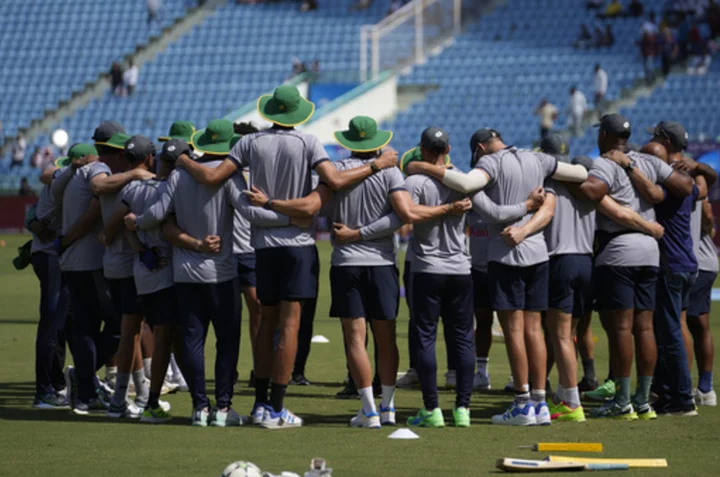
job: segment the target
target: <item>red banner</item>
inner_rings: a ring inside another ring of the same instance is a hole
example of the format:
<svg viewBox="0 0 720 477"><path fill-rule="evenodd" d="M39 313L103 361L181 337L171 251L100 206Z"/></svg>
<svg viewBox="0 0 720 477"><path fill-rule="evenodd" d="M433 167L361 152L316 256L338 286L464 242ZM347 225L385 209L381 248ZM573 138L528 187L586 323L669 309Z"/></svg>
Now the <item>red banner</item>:
<svg viewBox="0 0 720 477"><path fill-rule="evenodd" d="M0 196L0 230L6 232L22 232L24 228L24 223L26 214L31 205L37 202L38 197L10 196Z"/></svg>

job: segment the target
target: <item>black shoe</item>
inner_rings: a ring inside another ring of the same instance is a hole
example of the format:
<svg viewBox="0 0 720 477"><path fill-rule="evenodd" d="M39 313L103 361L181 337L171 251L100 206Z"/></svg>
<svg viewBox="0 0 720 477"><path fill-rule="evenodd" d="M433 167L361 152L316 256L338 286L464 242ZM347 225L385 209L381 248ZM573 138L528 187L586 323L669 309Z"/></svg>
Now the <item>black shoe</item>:
<svg viewBox="0 0 720 477"><path fill-rule="evenodd" d="M335 394L335 398L338 399L348 400L349 399L360 399L358 392L356 387L349 384L347 384L342 390Z"/></svg>
<svg viewBox="0 0 720 477"><path fill-rule="evenodd" d="M308 386L311 384L306 378L303 374L299 373L295 374L293 374L292 378L289 383L293 385Z"/></svg>
<svg viewBox="0 0 720 477"><path fill-rule="evenodd" d="M596 379L589 379L585 377L578 383L578 391L581 393L594 390L600 385Z"/></svg>

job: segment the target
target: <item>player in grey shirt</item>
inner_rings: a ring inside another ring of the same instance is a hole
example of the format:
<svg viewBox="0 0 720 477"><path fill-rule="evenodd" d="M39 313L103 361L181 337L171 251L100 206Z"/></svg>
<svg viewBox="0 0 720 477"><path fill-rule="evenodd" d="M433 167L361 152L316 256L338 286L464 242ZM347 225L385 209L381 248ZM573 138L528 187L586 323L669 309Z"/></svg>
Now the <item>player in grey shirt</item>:
<svg viewBox="0 0 720 477"><path fill-rule="evenodd" d="M274 200L289 200L303 197L311 192L311 173L314 169L323 181L335 190L358 183L378 170L394 166L397 162L397 153L389 152L361 167L339 173L329 162L327 155L317 138L293 128L312 117L314 105L300 96L296 87L285 85L277 88L273 94L261 97L258 102L258 111L261 116L275 125L271 129L243 137L234 147L229 157L218 167L211 170L197 166L183 156L179 163L203 184L218 185L243 168L249 165L252 185ZM269 413L265 427L301 426L302 421L284 408L284 398L294 362L297 346L297 324L300 318L302 302L317 296L317 262L312 231L291 227L275 230L253 227L253 245L256 250L257 266L258 295L264 306L256 359L256 407L271 406L273 414ZM278 324L282 324L279 344L275 353L271 344ZM271 377L273 382L272 398L268 399L268 388Z"/></svg>
<svg viewBox="0 0 720 477"><path fill-rule="evenodd" d="M36 391L32 407L43 409L65 408L69 405L67 399L59 393L65 388L63 369L65 358L66 327L69 336L71 324L67 320L69 308L69 294L67 285L63 283L56 250L54 244L54 239L62 234L62 216L61 207L53 200L50 190L53 179L60 174L63 168L67 168L73 160L81 160L89 154L97 155L97 151L89 144L74 144L68 152L68 157L61 158L53 165L48 166L41 177L45 184L34 209L34 218L27 224L33 235L31 251L31 261L34 271L40 282L40 315L36 338L35 357Z"/></svg>
<svg viewBox="0 0 720 477"><path fill-rule="evenodd" d="M231 403L239 348L241 313L237 271L231 256L233 251L231 246L223 246L219 254L211 255L176 247L173 251L174 277L182 315L186 376L193 399L193 425L238 426L245 422L231 407ZM171 174L167 188L160 201L141 216L135 217L131 214L126 217L126 225L132 229L136 224L142 229L157 226L170 212L174 210L179 228L194 238L218 235L224 244L232 244L233 222L232 206L248 216L254 213L260 218L257 223L265 227L290 225L290 219L274 212L251 207L241 192L246 189L244 178L238 174L220 187L211 187L200 184L185 170L177 170ZM225 120L215 120L210 122L206 130L197 132L192 140L197 152L204 154L198 161L210 168L218 167L229 152L231 142L237 139L233 134L232 123ZM207 331L212 322L217 337L216 380L217 407L211 418L208 398L205 391L204 348Z"/></svg>
<svg viewBox="0 0 720 477"><path fill-rule="evenodd" d="M597 302L602 318L607 325L615 327L609 338L615 341L611 346L618 351L611 355L611 370L618 390L613 401L593 412L593 417L614 417L631 421L641 415L645 418L652 418L654 412L648 403L650 385L657 355L652 322L659 261L659 253L656 241L652 236L641 234L600 214L597 226L598 250L596 254L595 281L605 285L597 290ZM598 146L604 157L595 160L588 179L580 188L584 195L593 201L601 201L607 194L622 206L630 207L648 221L654 221L654 211L648 197L652 194L663 196L664 192L655 185L661 181L672 193L684 189L683 178L656 157L634 152L627 153L635 162L635 166L629 165L625 170L607 158L619 151L626 150L631 131L630 122L621 115L612 114L602 117L599 125ZM638 389L631 405L629 384L632 361L633 333L635 337L636 354L643 359L638 361ZM635 169L641 169L642 174L636 174ZM622 324L634 323L628 327Z"/></svg>

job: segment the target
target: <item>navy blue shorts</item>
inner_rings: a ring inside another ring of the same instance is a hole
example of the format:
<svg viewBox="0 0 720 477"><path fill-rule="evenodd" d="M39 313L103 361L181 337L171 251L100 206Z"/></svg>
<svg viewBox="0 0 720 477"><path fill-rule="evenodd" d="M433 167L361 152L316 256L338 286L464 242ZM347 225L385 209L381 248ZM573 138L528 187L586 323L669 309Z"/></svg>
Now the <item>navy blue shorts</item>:
<svg viewBox="0 0 720 477"><path fill-rule="evenodd" d="M656 291L659 268L650 266L637 267L596 266L594 272L595 290L598 310L623 310L630 309L655 311Z"/></svg>
<svg viewBox="0 0 720 477"><path fill-rule="evenodd" d="M488 272L472 269L472 275L474 295L474 309L492 309L490 297Z"/></svg>
<svg viewBox="0 0 720 477"><path fill-rule="evenodd" d="M114 307L119 314L123 315L140 314L142 313L133 276L119 279L106 279Z"/></svg>
<svg viewBox="0 0 720 477"><path fill-rule="evenodd" d="M330 316L342 318L358 318L363 317L370 320L393 320L397 317L399 301L399 271L393 264L387 266L332 266L330 272L330 276L332 300L330 312Z"/></svg>
<svg viewBox="0 0 720 477"><path fill-rule="evenodd" d="M174 286L148 294L139 297L145 319L151 327L167 325L181 325L181 320L176 291Z"/></svg>
<svg viewBox="0 0 720 477"><path fill-rule="evenodd" d="M250 253L240 254L234 254L237 264L238 278L241 288L256 287L256 256L254 252Z"/></svg>
<svg viewBox="0 0 720 477"><path fill-rule="evenodd" d="M553 308L578 318L582 316L588 311L592 310L593 298L593 285L592 281L593 263L591 255L575 254L564 254L551 257L549 263L549 308Z"/></svg>
<svg viewBox="0 0 720 477"><path fill-rule="evenodd" d="M492 308L499 311L508 310L545 311L548 306L548 295L549 265L547 261L535 265L524 267L511 266L495 262L490 262L488 270L490 297Z"/></svg>
<svg viewBox="0 0 720 477"><path fill-rule="evenodd" d="M713 285L718 273L707 271L699 271L697 278L691 289L687 309L687 315L697 317L710 312L711 306L711 298Z"/></svg>
<svg viewBox="0 0 720 477"><path fill-rule="evenodd" d="M300 301L317 297L319 270L319 264L317 248L313 245L304 247L281 247L260 249L256 250L257 295L262 304L268 306L278 305L282 301Z"/></svg>

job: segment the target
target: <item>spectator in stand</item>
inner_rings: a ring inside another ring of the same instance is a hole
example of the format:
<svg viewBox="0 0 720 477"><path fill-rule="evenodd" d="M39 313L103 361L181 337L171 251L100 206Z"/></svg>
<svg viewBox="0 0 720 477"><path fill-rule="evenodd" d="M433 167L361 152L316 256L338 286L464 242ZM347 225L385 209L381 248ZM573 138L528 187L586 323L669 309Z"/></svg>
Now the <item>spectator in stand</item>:
<svg viewBox="0 0 720 477"><path fill-rule="evenodd" d="M661 30L658 40L658 48L661 56L663 76L667 76L670 72L672 66L678 56L679 48L672 31L669 26L664 25Z"/></svg>
<svg viewBox="0 0 720 477"><path fill-rule="evenodd" d="M699 28L697 22L693 21L690 28L689 37L689 42L690 54L694 56L701 56L705 49L705 43Z"/></svg>
<svg viewBox="0 0 720 477"><path fill-rule="evenodd" d="M298 75L306 72L307 71L305 66L301 60L297 57L293 57L292 62L292 69L291 73L288 78L289 79L290 79Z"/></svg>
<svg viewBox="0 0 720 477"><path fill-rule="evenodd" d="M586 3L586 8L589 10L600 10L604 4L604 0L588 0Z"/></svg>
<svg viewBox="0 0 720 477"><path fill-rule="evenodd" d="M159 13L162 8L162 0L147 0L147 8L148 12L147 23L149 26L152 22L156 21L160 22Z"/></svg>
<svg viewBox="0 0 720 477"><path fill-rule="evenodd" d="M600 18L615 18L619 17L623 15L623 7L619 0L612 0L607 6L603 12L596 15Z"/></svg>
<svg viewBox="0 0 720 477"><path fill-rule="evenodd" d="M33 189L30 186L28 182L27 178L23 177L21 180L20 187L18 194L20 196L22 196L33 197L37 195Z"/></svg>
<svg viewBox="0 0 720 477"><path fill-rule="evenodd" d="M595 26L594 35L594 39L592 45L593 46L600 47L604 46L605 40L605 32L602 28L602 25L599 24Z"/></svg>
<svg viewBox="0 0 720 477"><path fill-rule="evenodd" d="M614 45L615 39L614 34L612 30L612 26L609 24L607 24L605 30L602 47L603 46L610 48Z"/></svg>
<svg viewBox="0 0 720 477"><path fill-rule="evenodd" d="M643 59L643 64L645 72L645 77L647 82L650 83L655 80L655 72L654 74L655 66L656 44L656 35L651 33L643 26L643 31L641 39L639 43L641 55Z"/></svg>
<svg viewBox="0 0 720 477"><path fill-rule="evenodd" d="M121 65L117 62L113 62L110 72L111 88L112 93L117 96L121 96L123 93L123 70Z"/></svg>
<svg viewBox="0 0 720 477"><path fill-rule="evenodd" d="M23 165L27 146L25 139L22 134L18 134L18 135L12 148L12 160L11 167L20 167Z"/></svg>
<svg viewBox="0 0 720 477"><path fill-rule="evenodd" d="M31 156L30 163L31 163L31 167L43 170L42 164L43 166L43 155L40 147L35 147Z"/></svg>
<svg viewBox="0 0 720 477"><path fill-rule="evenodd" d="M578 49L583 49L591 46L592 36L586 24L582 24L580 34L574 45Z"/></svg>
<svg viewBox="0 0 720 477"><path fill-rule="evenodd" d="M656 21L655 13L651 11L648 16L648 18L641 27L641 36L646 33L653 36L657 35L658 31L658 27Z"/></svg>
<svg viewBox="0 0 720 477"><path fill-rule="evenodd" d="M585 95L573 86L570 90L570 95L568 107L568 126L571 132L575 136L580 136L582 133L584 116L587 109L587 101Z"/></svg>
<svg viewBox="0 0 720 477"><path fill-rule="evenodd" d="M129 62L129 67L123 75L123 82L128 95L130 96L133 95L138 79L139 73L139 69L134 63L132 59Z"/></svg>
<svg viewBox="0 0 720 477"><path fill-rule="evenodd" d="M558 115L558 108L554 105L550 103L547 99L543 99L536 109L535 114L540 117L540 135L542 140L544 138L551 132Z"/></svg>
<svg viewBox="0 0 720 477"><path fill-rule="evenodd" d="M315 73L320 73L320 63L319 59L316 58L313 62L312 65L312 72Z"/></svg>
<svg viewBox="0 0 720 477"><path fill-rule="evenodd" d="M632 17L641 17L644 12L644 7L640 0L632 0L628 7L627 16Z"/></svg>
<svg viewBox="0 0 720 477"><path fill-rule="evenodd" d="M312 11L317 9L318 8L318 4L317 0L304 0L301 6L300 11L303 12Z"/></svg>
<svg viewBox="0 0 720 477"><path fill-rule="evenodd" d="M720 36L720 6L716 0L710 0L707 9L707 20L711 33L711 38L714 39Z"/></svg>
<svg viewBox="0 0 720 477"><path fill-rule="evenodd" d="M600 64L596 64L594 71L594 101L595 109L599 116L602 118L605 104L605 98L608 86L608 77L606 72L602 69Z"/></svg>

